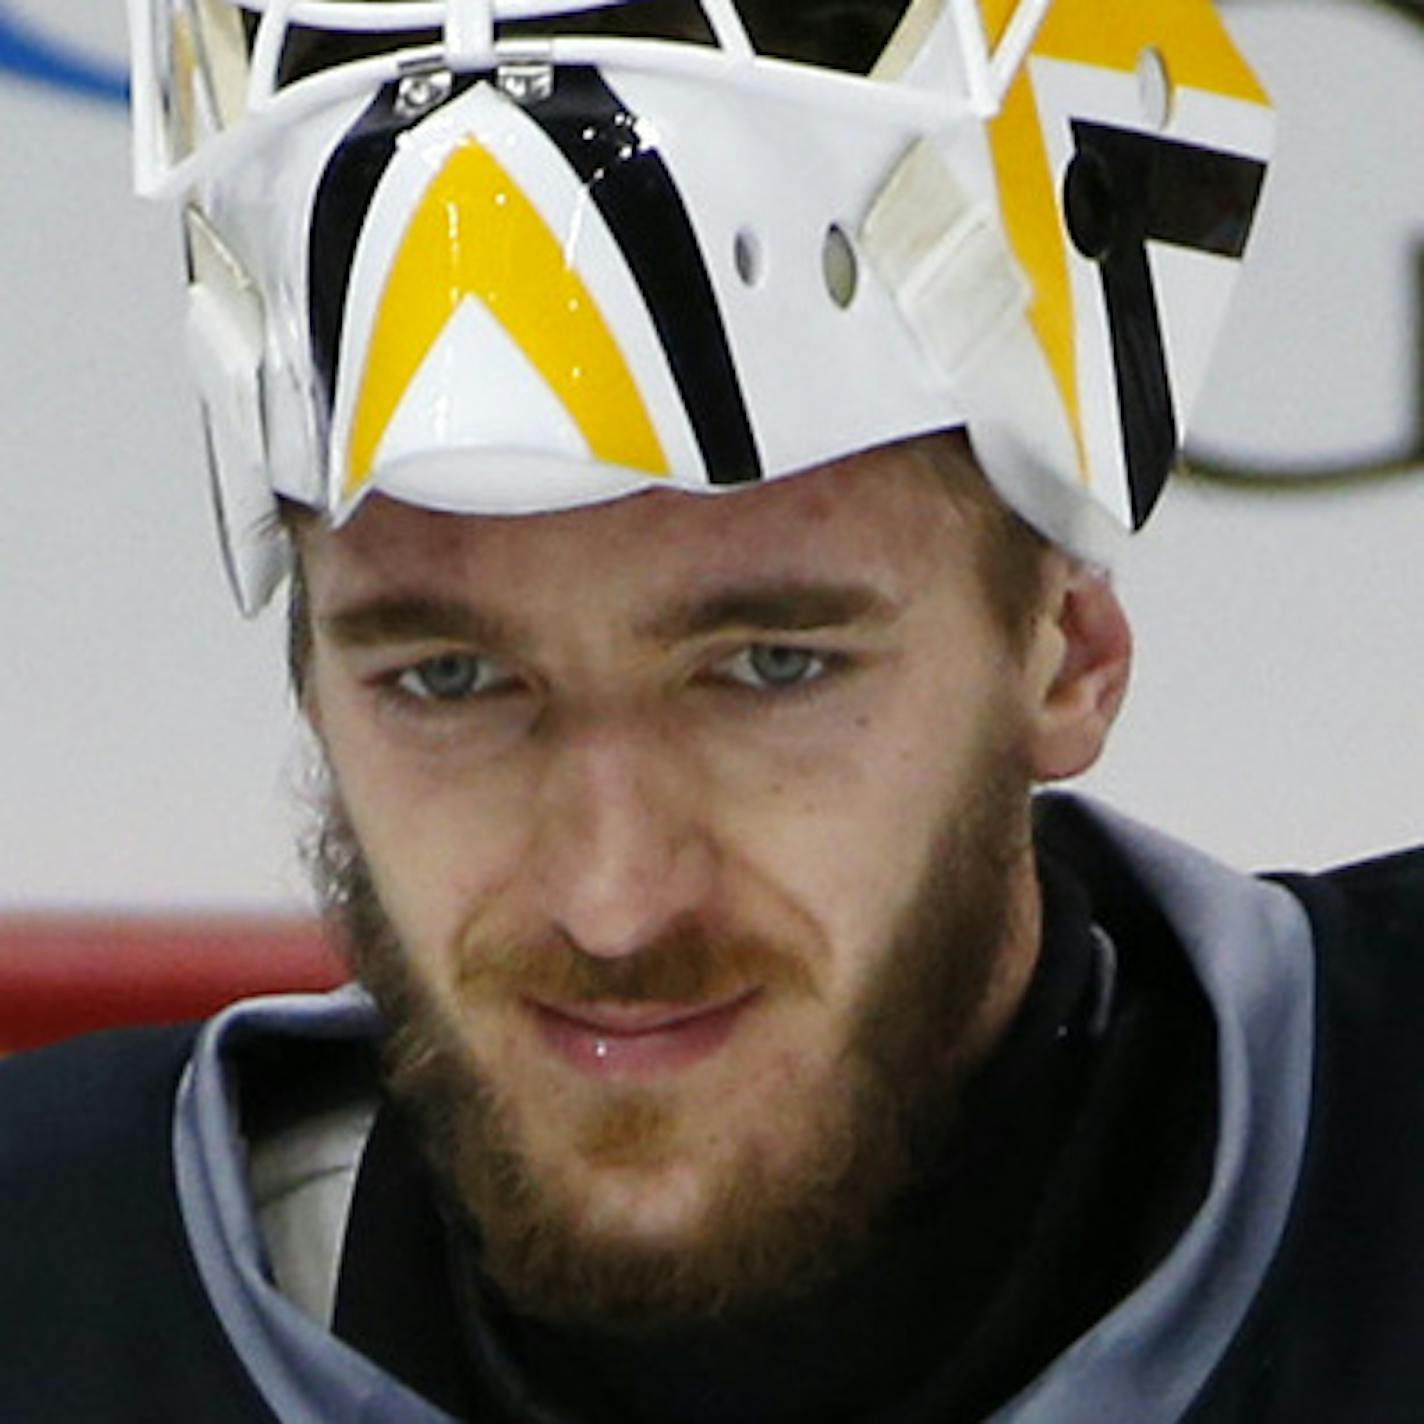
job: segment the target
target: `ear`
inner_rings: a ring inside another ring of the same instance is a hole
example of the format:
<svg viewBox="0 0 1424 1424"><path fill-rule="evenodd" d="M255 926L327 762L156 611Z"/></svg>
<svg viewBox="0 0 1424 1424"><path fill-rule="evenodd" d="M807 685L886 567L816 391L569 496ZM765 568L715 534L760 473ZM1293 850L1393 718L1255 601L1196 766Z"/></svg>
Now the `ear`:
<svg viewBox="0 0 1424 1424"><path fill-rule="evenodd" d="M1109 578L1103 572L1056 555L1047 570L1048 595L1027 660L1033 704L1030 710L1029 768L1036 782L1062 780L1085 772L1098 760L1126 693L1130 675L1132 650L1131 629Z"/></svg>

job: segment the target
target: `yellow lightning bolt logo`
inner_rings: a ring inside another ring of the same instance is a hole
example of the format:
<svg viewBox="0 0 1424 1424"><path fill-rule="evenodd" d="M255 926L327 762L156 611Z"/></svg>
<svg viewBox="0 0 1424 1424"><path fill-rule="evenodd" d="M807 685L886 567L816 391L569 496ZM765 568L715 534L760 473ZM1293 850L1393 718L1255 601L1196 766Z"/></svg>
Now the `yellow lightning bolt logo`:
<svg viewBox="0 0 1424 1424"><path fill-rule="evenodd" d="M666 458L631 371L596 302L540 213L496 159L472 138L458 145L430 186L408 226L392 266L373 327L354 416L343 493L349 502L370 483L382 439L428 354L463 303L473 297L484 304L564 406L597 460L663 477L669 472Z"/></svg>

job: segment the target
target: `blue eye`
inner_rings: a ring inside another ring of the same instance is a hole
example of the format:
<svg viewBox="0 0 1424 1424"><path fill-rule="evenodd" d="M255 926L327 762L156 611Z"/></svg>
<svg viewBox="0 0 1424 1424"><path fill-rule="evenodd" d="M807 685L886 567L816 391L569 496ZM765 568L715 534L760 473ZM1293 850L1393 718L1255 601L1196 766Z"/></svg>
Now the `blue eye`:
<svg viewBox="0 0 1424 1424"><path fill-rule="evenodd" d="M768 644L746 648L729 662L729 671L734 680L745 685L766 690L789 690L817 681L827 672L828 660L824 655L808 649L791 646Z"/></svg>
<svg viewBox="0 0 1424 1424"><path fill-rule="evenodd" d="M406 670L397 680L396 685L404 693L421 701L432 702L451 702L463 700L487 691L499 681L490 660L469 654L450 653L427 659Z"/></svg>

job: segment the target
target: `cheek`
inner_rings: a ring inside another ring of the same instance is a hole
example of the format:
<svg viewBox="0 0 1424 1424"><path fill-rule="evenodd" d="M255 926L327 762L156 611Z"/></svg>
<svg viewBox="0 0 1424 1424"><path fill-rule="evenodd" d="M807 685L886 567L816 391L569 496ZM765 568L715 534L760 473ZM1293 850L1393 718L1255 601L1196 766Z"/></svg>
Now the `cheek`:
<svg viewBox="0 0 1424 1424"><path fill-rule="evenodd" d="M373 734L359 719L326 718L323 722L323 743L336 789L367 863L381 906L414 960L436 974L473 903L496 892L518 862L517 851L502 832L509 823L491 803L491 777L463 776L414 758L393 755L377 732Z"/></svg>
<svg viewBox="0 0 1424 1424"><path fill-rule="evenodd" d="M832 999L843 1002L872 969L923 881L927 857L956 791L953 750L885 709L875 721L849 725L838 739L823 739L753 787L745 777L724 779L726 842L742 881L769 882L777 899L798 906L804 921L814 924L830 962Z"/></svg>

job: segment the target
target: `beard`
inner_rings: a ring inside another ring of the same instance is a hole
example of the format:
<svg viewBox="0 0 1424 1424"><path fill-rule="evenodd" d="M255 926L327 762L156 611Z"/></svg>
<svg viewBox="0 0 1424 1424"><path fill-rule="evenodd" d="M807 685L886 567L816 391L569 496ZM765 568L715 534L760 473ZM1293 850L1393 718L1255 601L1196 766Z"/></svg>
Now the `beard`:
<svg viewBox="0 0 1424 1424"><path fill-rule="evenodd" d="M342 934L353 971L380 1007L390 1032L384 1045L389 1093L413 1122L465 1249L515 1308L543 1321L634 1332L735 1313L800 1296L857 1263L901 1194L946 1150L965 1082L992 1048L995 1028L982 1013L1015 924L1014 874L1030 853L1027 774L1002 724L986 730L968 782L928 846L919 882L849 1010L822 1081L782 1102L771 1088L754 1100L761 1123L715 1176L693 1224L667 1236L609 1228L567 1183L530 1154L513 1101L481 1063L460 1023L461 1011L481 1003L713 1003L751 984L786 1001L814 999L817 990L805 950L736 926L713 927L689 915L634 954L613 960L587 955L561 933L491 939L476 912L453 944L455 1008L447 1007L422 979L380 902L370 867L336 791L328 792L313 857L319 888ZM689 1124L674 1095L635 1085L601 1085L566 1144L585 1170L651 1174L671 1165Z"/></svg>

